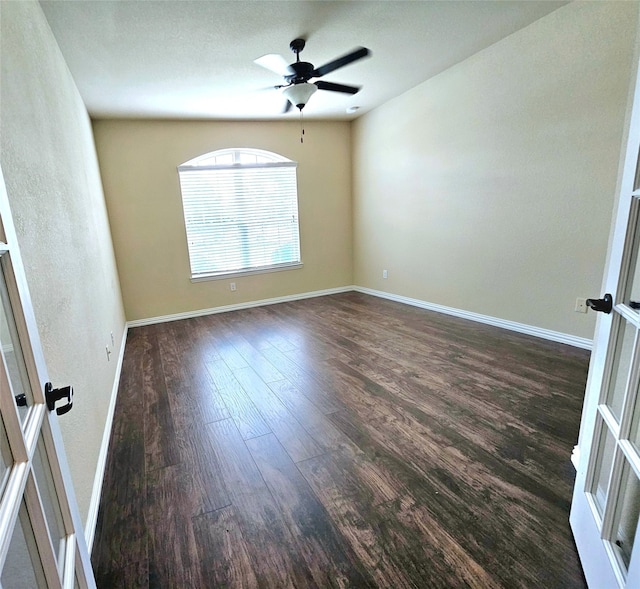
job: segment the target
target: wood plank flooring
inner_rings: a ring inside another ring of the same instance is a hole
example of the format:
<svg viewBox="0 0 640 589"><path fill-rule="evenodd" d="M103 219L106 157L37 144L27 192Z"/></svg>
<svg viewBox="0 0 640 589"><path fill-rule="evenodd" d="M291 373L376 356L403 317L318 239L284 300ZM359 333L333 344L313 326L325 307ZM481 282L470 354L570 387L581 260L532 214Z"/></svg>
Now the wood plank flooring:
<svg viewBox="0 0 640 589"><path fill-rule="evenodd" d="M567 521L574 473L569 458L577 437L589 356L585 351L355 293L348 293L132 329L128 336L92 558L99 588L305 588L309 587L454 588L585 588L584 581Z"/></svg>

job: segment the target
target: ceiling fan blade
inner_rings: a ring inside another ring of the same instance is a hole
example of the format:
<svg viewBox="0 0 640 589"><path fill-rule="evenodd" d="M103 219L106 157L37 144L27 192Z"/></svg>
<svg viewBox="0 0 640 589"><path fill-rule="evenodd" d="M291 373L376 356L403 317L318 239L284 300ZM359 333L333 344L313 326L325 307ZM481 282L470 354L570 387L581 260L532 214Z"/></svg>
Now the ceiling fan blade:
<svg viewBox="0 0 640 589"><path fill-rule="evenodd" d="M287 85L268 85L270 86L265 86L257 88L254 89L253 92L263 92L277 90L284 88Z"/></svg>
<svg viewBox="0 0 640 589"><path fill-rule="evenodd" d="M321 81L314 82L318 89L351 94L355 94L362 88L358 87L339 84L333 83L320 80Z"/></svg>
<svg viewBox="0 0 640 589"><path fill-rule="evenodd" d="M282 56L277 54L267 54L253 61L257 64L265 68L270 70L279 75L284 76L295 74L294 70L290 66Z"/></svg>
<svg viewBox="0 0 640 589"><path fill-rule="evenodd" d="M357 60L361 59L371 54L368 48L360 47L345 55L323 65L313 71L312 77L321 77L337 69L345 66Z"/></svg>
<svg viewBox="0 0 640 589"><path fill-rule="evenodd" d="M288 99L282 111L282 114L285 114L290 111L290 110L292 106L291 102Z"/></svg>

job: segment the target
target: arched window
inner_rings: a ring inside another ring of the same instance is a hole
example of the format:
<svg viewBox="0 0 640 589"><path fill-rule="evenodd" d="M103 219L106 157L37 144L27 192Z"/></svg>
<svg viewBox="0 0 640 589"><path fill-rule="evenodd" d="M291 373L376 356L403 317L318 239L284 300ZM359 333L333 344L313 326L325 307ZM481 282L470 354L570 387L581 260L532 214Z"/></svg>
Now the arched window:
<svg viewBox="0 0 640 589"><path fill-rule="evenodd" d="M178 166L191 269L192 280L212 278L235 274L285 269L301 265L298 217L296 163L272 152L245 148L218 150L195 158Z"/></svg>

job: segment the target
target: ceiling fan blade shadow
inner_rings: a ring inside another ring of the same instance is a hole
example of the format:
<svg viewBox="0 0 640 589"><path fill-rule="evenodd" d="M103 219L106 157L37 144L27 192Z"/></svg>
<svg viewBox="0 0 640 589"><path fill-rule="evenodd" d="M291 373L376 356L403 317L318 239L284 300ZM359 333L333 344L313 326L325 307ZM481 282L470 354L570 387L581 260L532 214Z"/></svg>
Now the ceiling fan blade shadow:
<svg viewBox="0 0 640 589"><path fill-rule="evenodd" d="M358 87L333 83L320 80L321 81L314 82L318 89L344 93L351 94L356 94L362 88Z"/></svg>
<svg viewBox="0 0 640 589"><path fill-rule="evenodd" d="M255 60L253 62L281 76L287 76L295 73L286 60L281 55L275 54L267 54Z"/></svg>
<svg viewBox="0 0 640 589"><path fill-rule="evenodd" d="M323 65L313 70L312 77L321 77L333 71L365 57L369 56L371 53L369 49L362 47L360 47L345 55Z"/></svg>
<svg viewBox="0 0 640 589"><path fill-rule="evenodd" d="M290 101L288 99L282 111L282 114L285 114L291 110L292 105Z"/></svg>

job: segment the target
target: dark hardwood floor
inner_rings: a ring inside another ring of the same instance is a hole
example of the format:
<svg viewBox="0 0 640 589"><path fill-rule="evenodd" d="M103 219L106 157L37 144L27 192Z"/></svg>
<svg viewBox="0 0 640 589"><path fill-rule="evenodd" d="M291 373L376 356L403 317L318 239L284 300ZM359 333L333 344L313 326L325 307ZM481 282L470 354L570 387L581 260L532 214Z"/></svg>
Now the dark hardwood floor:
<svg viewBox="0 0 640 589"><path fill-rule="evenodd" d="M132 329L128 336L92 560L99 588L330 587L440 588L585 588L568 521L573 472L569 457L577 436L589 355L585 351L355 293L348 293Z"/></svg>

